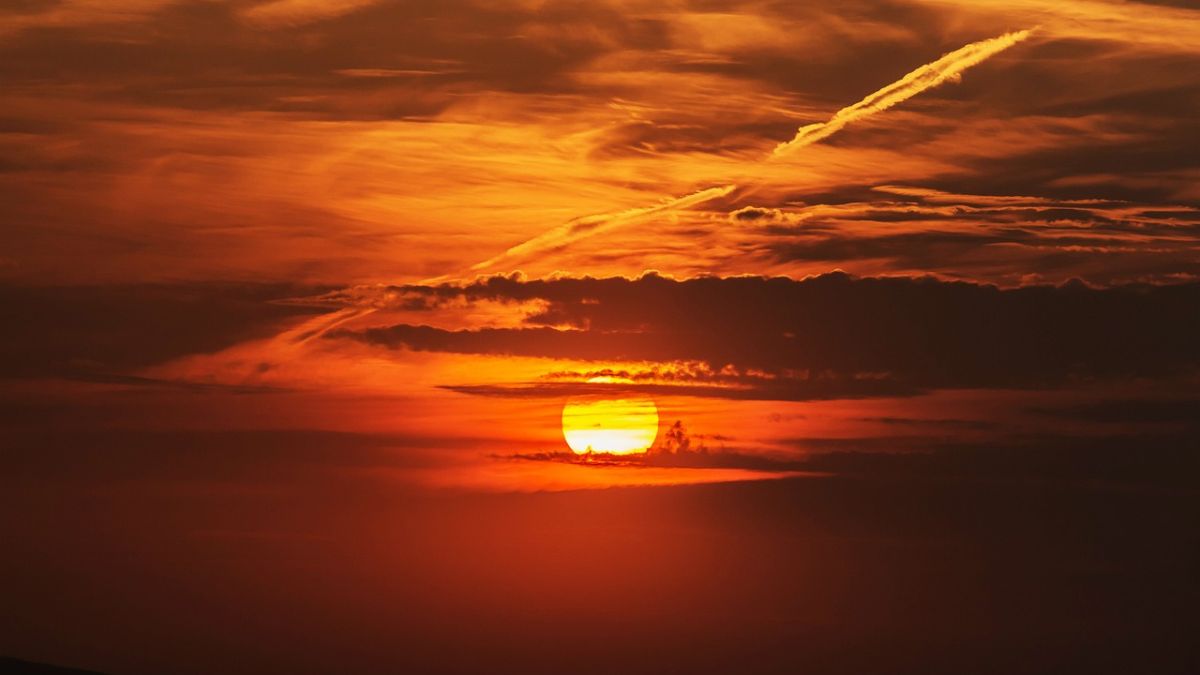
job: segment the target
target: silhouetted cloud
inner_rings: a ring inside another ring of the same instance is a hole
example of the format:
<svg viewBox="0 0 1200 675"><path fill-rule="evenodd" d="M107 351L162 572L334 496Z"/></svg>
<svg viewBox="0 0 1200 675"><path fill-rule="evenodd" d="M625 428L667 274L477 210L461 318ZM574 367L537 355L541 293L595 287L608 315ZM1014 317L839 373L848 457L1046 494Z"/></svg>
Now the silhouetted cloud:
<svg viewBox="0 0 1200 675"><path fill-rule="evenodd" d="M0 377L66 376L97 381L120 381L141 384L168 384L129 375L131 369L156 364L182 355L213 352L246 340L274 335L289 319L323 312L323 308L277 302L309 293L316 288L283 284L200 283L196 284L166 284L42 287L0 285L0 301L12 327L0 332Z"/></svg>
<svg viewBox="0 0 1200 675"><path fill-rule="evenodd" d="M1031 437L983 442L950 441L931 439L903 439L908 447L917 447L916 451L898 452L895 439L836 439L837 449L827 448L784 466L849 475L892 476L898 478L968 478L987 481L1047 480L1086 483L1102 481L1115 486L1136 485L1191 489L1196 487L1195 475L1200 468L1200 434L1193 433L1121 434L1101 438L1050 433ZM811 447L820 448L819 440L806 443Z"/></svg>
<svg viewBox="0 0 1200 675"><path fill-rule="evenodd" d="M735 222L749 222L753 223L764 222L774 222L786 220L787 215L782 210L775 208L752 206L747 206L738 209L730 213L730 218Z"/></svg>
<svg viewBox="0 0 1200 675"><path fill-rule="evenodd" d="M734 447L711 447L691 437L678 421L665 429L667 442L641 455L577 455L567 452L520 453L500 458L571 463L595 466L611 465L648 468L739 469L777 474L794 472L863 477L883 477L901 480L962 480L994 483L1040 481L1053 481L1058 484L1104 484L1119 488L1195 489L1200 463L1200 431L1168 433L1123 433L1105 437L1075 436L1054 433L980 441L931 436L797 439L774 453L750 452Z"/></svg>
<svg viewBox="0 0 1200 675"><path fill-rule="evenodd" d="M741 378L728 393L736 398L738 384L756 392L782 386L815 389L825 395L866 390L897 391L917 388L1035 386L1099 377L1168 376L1191 371L1200 363L1200 313L1200 284L1095 288L1078 283L1008 289L928 278L854 278L840 273L801 280L753 277L674 280L650 274L637 278L523 280L493 276L467 285L406 286L398 292L444 299L543 301L546 309L527 318L525 327L454 330L407 324L330 334L390 348L481 354L499 354L599 361L701 362L714 372L731 366ZM542 383L532 388L555 387L562 383Z"/></svg>
<svg viewBox="0 0 1200 675"><path fill-rule="evenodd" d="M911 396L920 393L921 389L913 384L884 377L858 377L824 373L815 378L799 377L787 374L774 378L747 377L735 385L719 385L664 383L641 383L622 385L609 385L581 382L546 382L540 381L516 384L447 384L441 388L466 394L508 398L538 398L559 399L570 396L619 395L634 393L649 395L687 396L733 400L805 401L854 398Z"/></svg>
<svg viewBox="0 0 1200 675"><path fill-rule="evenodd" d="M1200 427L1200 400L1189 398L1146 397L1118 399L1052 407L1034 407L1032 411L1052 417L1090 423L1125 424L1162 424Z"/></svg>

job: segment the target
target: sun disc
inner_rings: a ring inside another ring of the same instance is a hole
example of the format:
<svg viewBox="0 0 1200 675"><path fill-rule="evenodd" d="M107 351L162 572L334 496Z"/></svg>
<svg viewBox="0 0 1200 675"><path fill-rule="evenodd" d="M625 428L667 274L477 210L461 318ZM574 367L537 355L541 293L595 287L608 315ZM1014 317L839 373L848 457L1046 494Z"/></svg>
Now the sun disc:
<svg viewBox="0 0 1200 675"><path fill-rule="evenodd" d="M648 398L633 398L603 399L591 398L587 399L573 399L565 404L562 413L562 427L565 440L574 453L582 455L590 452L623 455L644 453L652 446L657 436L659 421L657 406Z"/></svg>

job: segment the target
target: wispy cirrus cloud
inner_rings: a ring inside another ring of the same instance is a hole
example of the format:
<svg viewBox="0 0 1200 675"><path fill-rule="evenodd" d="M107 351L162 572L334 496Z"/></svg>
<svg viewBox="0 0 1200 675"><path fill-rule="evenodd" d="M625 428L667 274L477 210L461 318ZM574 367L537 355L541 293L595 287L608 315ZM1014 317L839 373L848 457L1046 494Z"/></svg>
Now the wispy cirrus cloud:
<svg viewBox="0 0 1200 675"><path fill-rule="evenodd" d="M1009 33L993 38L969 44L945 55L938 60L915 69L900 79L871 94L854 104L838 111L828 121L810 124L800 128L792 140L779 144L772 153L772 157L779 157L832 136L850 124L888 109L925 91L949 81L957 81L966 70L1028 38L1033 32L1033 28Z"/></svg>
<svg viewBox="0 0 1200 675"><path fill-rule="evenodd" d="M379 0L345 0L335 3L324 2L323 0L272 0L249 8L240 13L242 18L252 24L265 27L302 25L344 15L375 3Z"/></svg>
<svg viewBox="0 0 1200 675"><path fill-rule="evenodd" d="M0 121L0 200L12 204L0 233L5 278L68 277L71 283L152 278L303 278L336 284L389 283L402 268L412 281L493 264L477 271L634 275L651 268L674 274L817 274L837 266L860 275L942 270L895 269L891 259L782 261L764 254L765 224L779 225L810 205L889 201L872 186L901 184L964 194L1005 194L1057 199L1116 198L1139 204L1192 204L1196 198L1192 116L1196 87L1183 38L1194 11L1151 4L1001 0L975 3L851 2L834 6L718 0L704 5L618 1L509 3L494 7L467 0L375 3L263 0L221 3L150 0L19 0L0 10L0 33L25 26L0 47L0 75L7 93ZM982 70L931 107L902 104L852 127L853 143L821 142L778 162L762 162L778 142L915 68L982 38L1038 24L1037 34L1003 57L1004 68ZM1028 268L1023 257L995 263L1011 247L963 245L952 273L1006 284ZM748 189L714 201L624 220L602 216L733 182ZM821 225L857 239L873 222L825 218ZM565 243L518 254L554 229L570 234ZM963 231L985 223L969 212L953 223ZM1145 246L1179 248L1174 240L1157 238ZM1081 250L1071 260L1097 258Z"/></svg>
<svg viewBox="0 0 1200 675"><path fill-rule="evenodd" d="M484 271L500 263L507 262L560 246L567 245L585 237L592 236L614 228L633 224L654 216L685 209L726 196L736 189L736 185L726 185L700 190L684 196L667 200L652 206L631 209L612 214L596 215L573 220L513 247L499 255L471 266L471 271Z"/></svg>
<svg viewBox="0 0 1200 675"><path fill-rule="evenodd" d="M1037 24L1047 37L1111 42L1124 45L1125 49L1182 53L1195 52L1200 46L1193 38L1200 24L1200 18L1195 10L1195 4L1182 0L977 0L969 5L975 16L984 20L1018 20ZM917 0L916 4L936 10L959 10L964 4L950 0Z"/></svg>
<svg viewBox="0 0 1200 675"><path fill-rule="evenodd" d="M958 79L965 70L1026 39L1033 33L1032 28L969 44L915 70L858 102L837 112L829 121L803 126L793 139L777 146L770 157L778 157L832 136L855 121L881 112L922 92L948 81ZM703 190L650 207L633 209L613 215L595 216L573 220L509 249L503 253L471 266L470 270L477 272L487 271L497 265L542 251L569 244L580 239L666 212L683 209L729 195L738 187L733 184Z"/></svg>
<svg viewBox="0 0 1200 675"><path fill-rule="evenodd" d="M16 3L12 10L8 7L0 8L0 35L8 36L27 29L48 28L66 29L86 26L128 24L146 19L170 4L170 0L64 0L60 2L31 3L25 8L33 11L21 11L23 3Z"/></svg>

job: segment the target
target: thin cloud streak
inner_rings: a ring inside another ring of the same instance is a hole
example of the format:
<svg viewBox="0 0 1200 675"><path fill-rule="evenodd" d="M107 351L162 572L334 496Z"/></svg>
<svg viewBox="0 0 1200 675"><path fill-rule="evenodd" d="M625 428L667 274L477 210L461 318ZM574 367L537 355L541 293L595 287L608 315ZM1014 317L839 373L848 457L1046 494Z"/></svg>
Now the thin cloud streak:
<svg viewBox="0 0 1200 675"><path fill-rule="evenodd" d="M964 71L1024 40L1032 34L1033 28L1009 33L993 38L969 44L945 55L938 60L915 69L899 80L871 94L854 104L838 111L828 121L806 125L800 128L792 140L778 145L774 150L771 157L779 157L827 138L854 122L883 111L947 81L958 81Z"/></svg>
<svg viewBox="0 0 1200 675"><path fill-rule="evenodd" d="M803 126L791 141L779 144L768 159L781 156L829 137L853 122L885 110L920 93L950 80L957 80L965 70L1028 38L1035 29L1025 29L967 45L911 72L899 80L875 92L858 102L837 112L829 121ZM580 239L661 213L686 208L730 194L738 185L732 184L703 190L653 206L628 210L619 213L576 219L513 247L501 254L471 266L470 272L483 272L502 262L572 243ZM446 275L423 282L434 283L449 280Z"/></svg>
<svg viewBox="0 0 1200 675"><path fill-rule="evenodd" d="M242 11L241 16L247 21L260 27L297 26L338 17L376 3L378 0L346 0L332 4L311 0L276 0L251 7Z"/></svg>
<svg viewBox="0 0 1200 675"><path fill-rule="evenodd" d="M646 217L687 208L726 196L736 189L737 185L727 185L701 190L681 197L670 199L653 206L630 209L622 212L575 219L513 247L499 255L471 266L470 271L483 271L502 262L571 243L585 237L625 225L637 222Z"/></svg>

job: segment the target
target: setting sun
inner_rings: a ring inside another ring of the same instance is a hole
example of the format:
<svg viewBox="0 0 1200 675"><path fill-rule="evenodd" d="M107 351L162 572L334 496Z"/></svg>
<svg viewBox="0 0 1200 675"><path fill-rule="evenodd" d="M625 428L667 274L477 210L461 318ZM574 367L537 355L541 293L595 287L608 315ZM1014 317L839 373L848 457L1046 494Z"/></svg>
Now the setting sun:
<svg viewBox="0 0 1200 675"><path fill-rule="evenodd" d="M563 434L568 445L574 453L582 455L591 452L621 455L643 453L652 446L657 436L659 420L657 408L653 401L645 398L623 399L585 399L568 401L564 406L562 414Z"/></svg>

